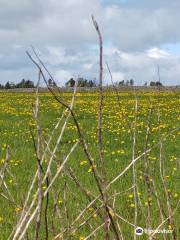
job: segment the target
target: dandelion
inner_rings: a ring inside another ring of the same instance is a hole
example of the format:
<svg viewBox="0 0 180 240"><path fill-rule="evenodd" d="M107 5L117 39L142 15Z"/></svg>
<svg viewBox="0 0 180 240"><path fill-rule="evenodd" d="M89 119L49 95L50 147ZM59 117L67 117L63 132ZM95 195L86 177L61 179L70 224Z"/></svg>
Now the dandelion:
<svg viewBox="0 0 180 240"><path fill-rule="evenodd" d="M18 213L22 210L21 209L20 207L16 207L15 210L16 213Z"/></svg>
<svg viewBox="0 0 180 240"><path fill-rule="evenodd" d="M132 196L134 195L130 194L129 193L128 198L132 199L134 197Z"/></svg>
<svg viewBox="0 0 180 240"><path fill-rule="evenodd" d="M172 225L169 224L168 227L169 230L172 230Z"/></svg>
<svg viewBox="0 0 180 240"><path fill-rule="evenodd" d="M63 202L62 198L61 200L60 198L58 201L59 204L62 204Z"/></svg>
<svg viewBox="0 0 180 240"><path fill-rule="evenodd" d="M176 198L178 197L178 193L176 193L173 195L175 199Z"/></svg>
<svg viewBox="0 0 180 240"><path fill-rule="evenodd" d="M80 164L82 166L87 164L87 161L85 160L83 161L81 161Z"/></svg>
<svg viewBox="0 0 180 240"><path fill-rule="evenodd" d="M112 217L116 216L115 215L113 211L111 209L109 212Z"/></svg>
<svg viewBox="0 0 180 240"><path fill-rule="evenodd" d="M134 208L135 206L134 202L133 204L132 202L130 205L131 208Z"/></svg>
<svg viewBox="0 0 180 240"><path fill-rule="evenodd" d="M1 163L2 165L5 161L5 159L1 159Z"/></svg>

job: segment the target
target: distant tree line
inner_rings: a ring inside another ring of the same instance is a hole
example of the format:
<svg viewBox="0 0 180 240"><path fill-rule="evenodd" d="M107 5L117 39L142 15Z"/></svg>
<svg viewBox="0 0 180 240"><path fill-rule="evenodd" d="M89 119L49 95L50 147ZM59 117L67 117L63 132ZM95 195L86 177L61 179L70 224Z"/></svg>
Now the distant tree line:
<svg viewBox="0 0 180 240"><path fill-rule="evenodd" d="M96 87L97 85L96 86L96 81L94 80L88 80L84 78L78 78L77 81L77 86L80 87ZM114 82L114 84L116 87L127 86L134 86L135 82L134 79L129 79L131 80L126 80L118 81ZM76 81L72 78L70 78L65 84L66 87L74 87ZM151 81L149 84L149 86L163 86L161 82L157 81ZM49 86L53 86L53 82L52 79L49 85ZM146 82L145 81L144 86L148 86L148 83ZM109 86L113 85L111 84L109 85L107 86Z"/></svg>
<svg viewBox="0 0 180 240"><path fill-rule="evenodd" d="M16 84L8 81L5 85L0 84L0 89L6 89L25 88L35 88L33 81L29 80L22 79L19 83ZM88 80L84 78L78 78L77 81L77 86L80 87L87 87L91 88L92 87L96 87L96 80ZM113 84L117 87L126 86L134 86L134 81L135 80L132 79L128 80L117 81ZM66 87L74 87L76 81L72 78L70 78L65 84ZM161 82L157 81L151 81L149 85L150 86L163 86ZM52 87L51 88L56 86L55 82L51 79L50 79L47 81L48 87ZM148 86L147 81L146 83L145 81L144 86Z"/></svg>
<svg viewBox="0 0 180 240"><path fill-rule="evenodd" d="M23 88L35 88L33 81L29 80L22 79L19 83L16 84L12 82L8 82L10 81L6 82L6 84L4 85L0 84L0 89L8 89Z"/></svg>
<svg viewBox="0 0 180 240"><path fill-rule="evenodd" d="M132 79L128 80L126 80L118 81L113 84L116 86L133 86L134 84L134 80Z"/></svg>
<svg viewBox="0 0 180 240"><path fill-rule="evenodd" d="M161 82L159 81L153 82L155 81L151 81L150 84L150 86L163 86Z"/></svg>
<svg viewBox="0 0 180 240"><path fill-rule="evenodd" d="M95 80L89 80L82 78L78 78L77 81L77 87L96 87L96 85ZM75 82L76 82L72 77L70 80L65 83L66 87L73 87L75 86Z"/></svg>

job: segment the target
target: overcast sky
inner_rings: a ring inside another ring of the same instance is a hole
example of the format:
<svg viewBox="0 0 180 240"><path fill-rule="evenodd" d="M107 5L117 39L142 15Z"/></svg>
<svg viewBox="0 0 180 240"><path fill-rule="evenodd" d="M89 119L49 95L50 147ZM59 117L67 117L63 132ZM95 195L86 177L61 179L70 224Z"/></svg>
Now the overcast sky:
<svg viewBox="0 0 180 240"><path fill-rule="evenodd" d="M102 31L104 42L104 61L108 62L111 69L114 81L133 78L137 84L142 84L147 81L148 82L157 80L157 65L159 63L162 82L166 85L175 85L180 84L180 29L179 25L180 21L180 0L174 0L95 0L0 0L0 83L4 83L8 81L18 82L23 78L37 81L37 71L29 60L25 53L32 45L37 49L41 57L55 78L59 85L63 84L71 77L76 77L80 76L90 79L98 78L98 39L91 20L91 14L94 14ZM109 78L106 67L104 70L104 82L108 84Z"/></svg>

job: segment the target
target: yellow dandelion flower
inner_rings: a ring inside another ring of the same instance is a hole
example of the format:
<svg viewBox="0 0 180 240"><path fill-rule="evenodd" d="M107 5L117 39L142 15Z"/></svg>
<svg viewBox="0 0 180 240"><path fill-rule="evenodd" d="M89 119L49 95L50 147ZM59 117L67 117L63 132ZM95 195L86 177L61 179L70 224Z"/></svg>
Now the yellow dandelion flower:
<svg viewBox="0 0 180 240"><path fill-rule="evenodd" d="M172 227L169 223L168 228L170 230L172 230Z"/></svg>
<svg viewBox="0 0 180 240"><path fill-rule="evenodd" d="M15 210L16 214L17 213L21 211L21 208L20 207L16 207Z"/></svg>
<svg viewBox="0 0 180 240"><path fill-rule="evenodd" d="M134 195L130 194L129 193L128 198L133 198L133 196Z"/></svg>
<svg viewBox="0 0 180 240"><path fill-rule="evenodd" d="M176 198L178 197L178 193L176 193L173 195L175 199Z"/></svg>

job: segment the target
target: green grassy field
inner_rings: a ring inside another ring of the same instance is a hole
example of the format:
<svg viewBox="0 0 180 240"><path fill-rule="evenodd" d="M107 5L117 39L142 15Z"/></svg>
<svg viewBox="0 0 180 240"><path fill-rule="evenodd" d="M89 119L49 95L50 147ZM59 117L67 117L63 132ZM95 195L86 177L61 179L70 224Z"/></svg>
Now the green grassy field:
<svg viewBox="0 0 180 240"><path fill-rule="evenodd" d="M154 229L165 219L169 217L169 212L173 212L180 198L180 150L180 107L180 92L164 91L160 92L136 92L137 102L137 113L135 109L135 95L133 91L120 92L118 96L112 92L105 92L104 96L102 125L103 131L103 144L107 183L111 182L114 178L128 166L132 160L134 150L135 158L143 153L147 144L147 149L153 149L141 157L135 164L136 191L137 207L135 204L133 182L133 171L132 167L108 189L109 204L114 207L115 212L111 212L112 217L119 226L124 239L134 239L134 221L135 209L137 213L137 226L144 228ZM12 174L5 173L5 181L12 196L11 198L3 184L1 184L0 207L0 239L7 240L21 213L27 192L37 167L37 162L34 150L31 131L34 135L36 141L36 128L32 113L32 104L35 100L35 93L9 93L1 92L0 97L0 132L1 136L0 147L0 163L2 168L6 155L6 147L10 145L10 159L8 163L8 168ZM99 194L97 186L93 176L93 172L80 144L79 144L68 160L62 173L55 182L49 195L48 218L49 239L52 239L71 223L88 204L88 199L69 176L69 167L82 185L91 195L95 196ZM75 98L74 111L94 162L94 168L101 170L98 153L97 142L97 125L98 93L77 93ZM40 93L40 119L43 136L43 141L47 140L63 111L62 106L48 93ZM91 206L80 219L59 239L70 239L67 234L78 227L91 214L88 224L84 225L71 234L71 239L84 239L97 227L102 224L103 208L95 212ZM78 142L78 135L73 121L70 117L62 139L58 147L52 168L52 176L74 143ZM165 239L180 239L180 221L179 208L174 214L160 229L173 230L172 233L165 234ZM104 229L102 226L90 239L104 239ZM45 239L44 209L43 209L40 239ZM49 149L53 149L62 125L61 124L54 136ZM33 239L34 225L33 220L28 231L27 239ZM70 103L72 93L62 93L63 101ZM48 152L42 167L46 169L51 154ZM164 239L164 234L156 234L154 239ZM147 234L136 237L139 239L148 239ZM135 134L136 143L133 148L133 134ZM96 207L100 207L102 202L96 201ZM145 185L148 177L149 191ZM150 127L147 141L147 127ZM117 214L125 219L128 223L118 217ZM45 207L46 199L43 200L43 207ZM41 188L46 191L46 184ZM110 239L115 239L111 232ZM162 140L161 151L159 141ZM150 217L146 218L149 210ZM33 197L34 191L31 195L30 201ZM162 176L160 171L162 163ZM170 204L168 208L167 199Z"/></svg>

